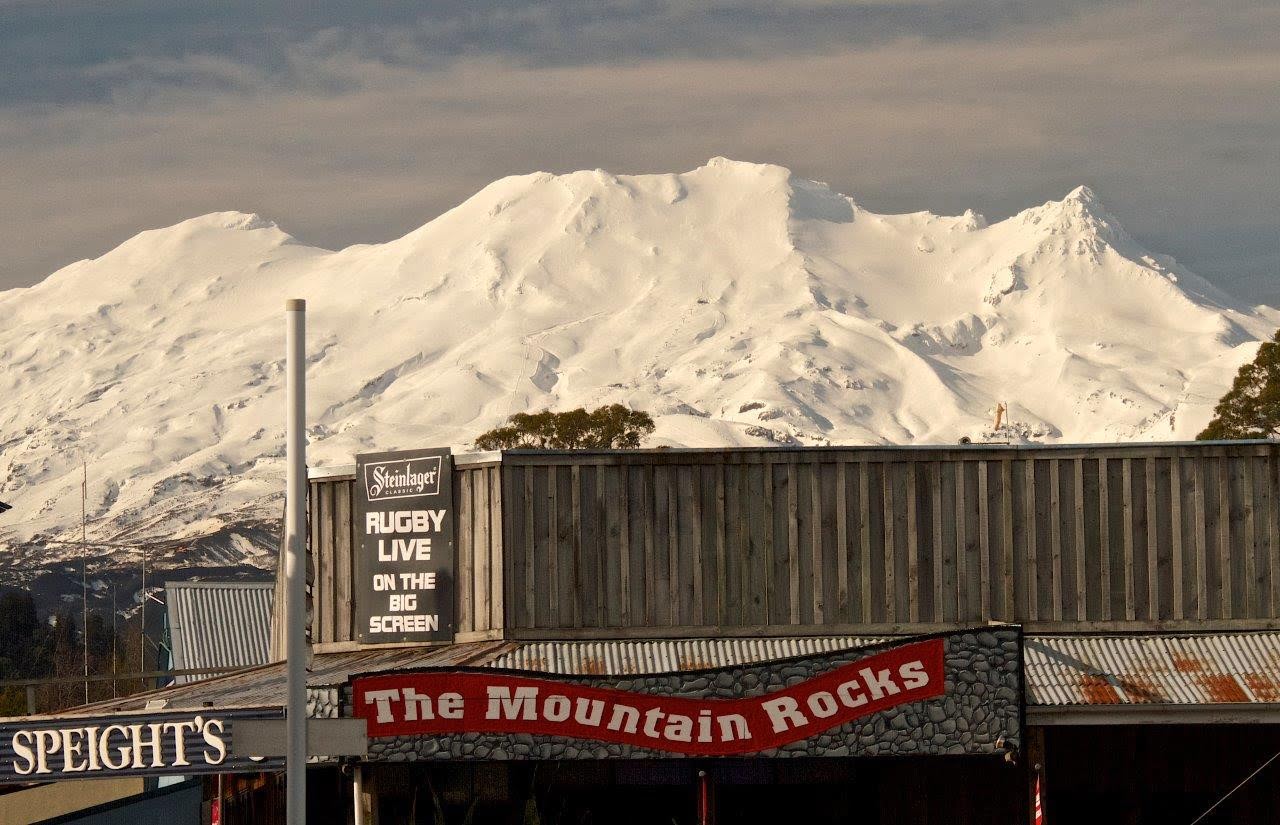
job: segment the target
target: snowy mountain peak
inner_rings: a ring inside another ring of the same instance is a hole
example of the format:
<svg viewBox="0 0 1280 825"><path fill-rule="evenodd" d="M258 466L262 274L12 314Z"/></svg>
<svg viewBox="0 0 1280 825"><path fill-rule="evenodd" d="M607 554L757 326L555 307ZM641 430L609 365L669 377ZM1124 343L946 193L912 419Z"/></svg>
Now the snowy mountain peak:
<svg viewBox="0 0 1280 825"><path fill-rule="evenodd" d="M1114 232L1124 233L1117 219L1106 208L1096 193L1091 188L1082 185L1075 188L1057 205L1059 209L1072 220L1086 223L1096 230L1105 227Z"/></svg>
<svg viewBox="0 0 1280 825"><path fill-rule="evenodd" d="M1063 199L1063 203L1077 203L1084 207L1095 206L1100 206L1100 202L1094 190L1085 185L1080 185L1075 188Z"/></svg>
<svg viewBox="0 0 1280 825"><path fill-rule="evenodd" d="M186 221L177 226L203 227L247 231L267 229L278 229L277 223L265 219L255 213L248 213L237 211L225 211L206 214Z"/></svg>
<svg viewBox="0 0 1280 825"><path fill-rule="evenodd" d="M217 244L231 239L233 246L240 246L233 238L250 239L255 247L269 247L294 242L293 238L279 228L277 224L256 214L236 211L225 211L206 214L182 221L171 226L141 232L106 254L103 258L126 256L136 259L143 258L150 263L170 255L183 256L200 249L206 244Z"/></svg>
<svg viewBox="0 0 1280 825"><path fill-rule="evenodd" d="M779 443L937 443L984 436L997 402L1009 404L1009 424L995 438L1088 441L1190 437L1199 431L1232 374L1278 323L1272 310L1242 310L1193 274L1131 241L1087 188L994 223L969 210L959 216L873 214L836 191L777 166L715 158L700 168L677 174L616 175L600 170L505 177L403 238L331 252L297 243L271 222L244 212L213 213L139 235L97 259L73 264L31 289L0 293L0 429L0 498L14 505L0 538L19 565L59 559L39 538L70 538L79 517L80 453L88 458L90 533L117 542L166 539L190 547L217 535L223 549L242 546L231 536L278 520L282 471L282 300L308 299L310 458L313 464L347 463L356 452L433 444L468 445L477 434L518 411L620 402L653 413L659 424L652 445L763 445Z"/></svg>
<svg viewBox="0 0 1280 825"><path fill-rule="evenodd" d="M985 228L989 225L985 216L970 209L966 209L957 222L957 226L968 231L974 231Z"/></svg>
<svg viewBox="0 0 1280 825"><path fill-rule="evenodd" d="M135 243L156 242L175 239L180 240L199 233L214 232L257 232L274 236L288 237L275 222L266 219L257 214L237 211L222 211L210 213L184 220L167 227L144 231L124 243L122 247Z"/></svg>
<svg viewBox="0 0 1280 825"><path fill-rule="evenodd" d="M1086 242L1110 244L1131 244L1132 240L1115 216L1107 210L1095 192L1087 186L1077 186L1060 201L1049 201L1040 206L1028 209L1014 217L1026 225L1039 227L1055 235L1076 237Z"/></svg>
<svg viewBox="0 0 1280 825"><path fill-rule="evenodd" d="M695 173L704 169L718 170L735 174L759 177L770 177L784 179L788 179L792 177L791 169L775 164L736 160L721 156L716 156L709 159L705 165L694 171Z"/></svg>

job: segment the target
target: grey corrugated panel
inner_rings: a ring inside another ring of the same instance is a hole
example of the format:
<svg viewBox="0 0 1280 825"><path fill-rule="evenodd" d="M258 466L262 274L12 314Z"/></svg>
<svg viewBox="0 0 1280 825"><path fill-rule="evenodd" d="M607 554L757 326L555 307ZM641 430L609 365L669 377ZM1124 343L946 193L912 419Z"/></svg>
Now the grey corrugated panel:
<svg viewBox="0 0 1280 825"><path fill-rule="evenodd" d="M240 666L249 667L264 664L269 660L270 627L273 592L273 583L221 582L171 582L166 584L166 604L175 669L222 668ZM177 683L199 681L200 675L175 677Z"/></svg>
<svg viewBox="0 0 1280 825"><path fill-rule="evenodd" d="M508 653L496 657L489 665L496 667L564 674L629 675L705 669L800 656L821 652L872 645L886 640L882 637L844 637L738 638L660 640L623 640L560 642L527 642Z"/></svg>
<svg viewBox="0 0 1280 825"><path fill-rule="evenodd" d="M1045 706L1086 705L1115 703L1136 704L1215 705L1244 702L1269 703L1280 701L1280 633L1261 632L1182 635L1040 636L1027 637L1025 656L1029 704Z"/></svg>
<svg viewBox="0 0 1280 825"><path fill-rule="evenodd" d="M185 710L281 707L285 700L285 669L282 661L186 684L182 684L71 709L39 718L142 711L150 700L164 699L166 710ZM353 674L403 670L436 666L465 666L482 665L514 647L514 643L489 641L430 647L382 649L314 655L308 682L309 689L325 689L346 682Z"/></svg>

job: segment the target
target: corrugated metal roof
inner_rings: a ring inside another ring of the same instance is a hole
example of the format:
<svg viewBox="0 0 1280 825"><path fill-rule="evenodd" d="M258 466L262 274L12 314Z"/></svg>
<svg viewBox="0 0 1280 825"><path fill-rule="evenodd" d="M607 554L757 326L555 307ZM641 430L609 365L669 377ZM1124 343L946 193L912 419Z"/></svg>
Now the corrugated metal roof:
<svg viewBox="0 0 1280 825"><path fill-rule="evenodd" d="M1216 633L1192 635L1026 636L1025 649L1028 706L1048 708L1132 704L1205 708L1250 704L1280 704L1280 633ZM735 665L886 642L885 637L842 637L740 638L665 640L526 642L479 642L430 647L390 648L315 655L308 681L309 689L321 690L345 683L353 674L454 666L487 666L566 674L626 675ZM152 697L167 699L166 709L281 707L284 701L285 676L283 662L63 712L59 716L90 713L141 711Z"/></svg>
<svg viewBox="0 0 1280 825"><path fill-rule="evenodd" d="M1280 702L1280 634L1263 632L1185 635L1027 636L1024 648L1029 705L1052 706L1138 704L1201 705Z"/></svg>
<svg viewBox="0 0 1280 825"><path fill-rule="evenodd" d="M138 712L144 710L148 702L158 699L166 699L165 710L187 710L278 707L284 706L286 675L283 661L186 684L176 685L49 714L56 717L93 714ZM320 654L314 656L307 681L309 690L321 690L345 683L352 674L431 667L468 666L483 665L514 647L514 643L489 641L429 647L376 649L353 652Z"/></svg>
<svg viewBox="0 0 1280 825"><path fill-rule="evenodd" d="M1280 633L1218 633L1199 635L1027 636L1025 645L1028 705L1053 706L1145 703L1150 704L1215 705L1244 702L1280 703ZM884 637L743 638L526 643L493 659L490 666L567 674L631 675L641 673L720 667L880 643Z"/></svg>
<svg viewBox="0 0 1280 825"><path fill-rule="evenodd" d="M166 584L166 599L174 670L189 670L203 667L222 668L239 666L250 667L269 662L270 626L274 583L220 582L171 582ZM199 680L200 675L174 677L179 684Z"/></svg>
<svg viewBox="0 0 1280 825"><path fill-rule="evenodd" d="M678 640L618 640L563 642L528 642L490 662L489 666L563 674L628 675L704 669L793 657L874 644L886 639L884 637L835 637L682 639Z"/></svg>

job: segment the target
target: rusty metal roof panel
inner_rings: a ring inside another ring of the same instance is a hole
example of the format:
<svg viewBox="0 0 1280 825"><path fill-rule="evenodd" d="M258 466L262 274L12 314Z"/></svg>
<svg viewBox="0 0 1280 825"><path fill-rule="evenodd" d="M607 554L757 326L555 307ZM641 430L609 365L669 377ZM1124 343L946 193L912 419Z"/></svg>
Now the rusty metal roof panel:
<svg viewBox="0 0 1280 825"><path fill-rule="evenodd" d="M349 680L351 675L437 667L481 666L491 663L495 657L515 647L514 643L495 641L430 646L395 648L379 648L343 653L322 654L314 657L308 685L340 685Z"/></svg>
<svg viewBox="0 0 1280 825"><path fill-rule="evenodd" d="M1280 701L1280 634L1274 632L1179 635L1035 636L1025 639L1025 661L1029 704L1044 706L1131 704L1206 705L1240 703L1270 703Z"/></svg>
<svg viewBox="0 0 1280 825"><path fill-rule="evenodd" d="M493 659L490 666L562 674L625 675L706 669L800 656L874 644L887 640L882 637L831 637L674 639L527 642Z"/></svg>
<svg viewBox="0 0 1280 825"><path fill-rule="evenodd" d="M188 670L203 668L251 667L269 662L270 624L274 585L269 582L170 582L164 587L174 670ZM200 675L175 676L175 682L181 684L200 680Z"/></svg>
<svg viewBox="0 0 1280 825"><path fill-rule="evenodd" d="M1242 702L1280 702L1280 633L1221 633L1197 635L1028 636L1025 645L1028 704L1046 706L1148 704L1209 705ZM886 637L831 637L527 642L491 659L490 666L565 674L628 675L722 667L880 643Z"/></svg>

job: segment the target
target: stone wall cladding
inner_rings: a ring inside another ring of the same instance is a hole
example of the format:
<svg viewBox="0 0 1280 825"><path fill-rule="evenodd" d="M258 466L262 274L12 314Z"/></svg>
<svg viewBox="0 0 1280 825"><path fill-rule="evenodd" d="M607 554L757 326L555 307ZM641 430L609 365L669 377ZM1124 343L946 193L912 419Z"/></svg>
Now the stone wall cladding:
<svg viewBox="0 0 1280 825"><path fill-rule="evenodd" d="M941 697L894 707L853 721L805 740L753 754L762 757L955 755L998 754L1021 748L1023 694L1020 627L994 627L944 634L945 693ZM705 698L754 697L788 687L897 645L927 637L915 637L881 645L787 660L750 664L717 670L620 677L556 677L560 681L660 695ZM681 758L679 754L627 745L572 738L519 734L468 734L437 736L400 736L369 739L369 761L404 761L460 759L527 760ZM349 689L344 692L345 714L351 714Z"/></svg>
<svg viewBox="0 0 1280 825"><path fill-rule="evenodd" d="M312 718L338 718L341 712L343 688L339 686L308 687L306 700L307 708L307 717Z"/></svg>

